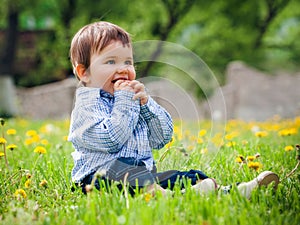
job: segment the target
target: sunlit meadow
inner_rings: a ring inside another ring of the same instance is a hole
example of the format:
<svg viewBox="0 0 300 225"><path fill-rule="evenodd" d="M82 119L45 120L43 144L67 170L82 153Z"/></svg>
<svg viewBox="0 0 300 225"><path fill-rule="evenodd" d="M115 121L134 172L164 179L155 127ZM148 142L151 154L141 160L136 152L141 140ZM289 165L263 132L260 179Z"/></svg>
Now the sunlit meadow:
<svg viewBox="0 0 300 225"><path fill-rule="evenodd" d="M173 139L169 144L159 151L153 151L159 170L176 169L182 170L195 169L200 169L223 185L232 184L233 188L230 194L224 194L220 191L206 196L200 196L188 189L183 196L176 187L174 196L163 197L158 193L156 197L142 191L133 197L127 195L127 190L120 192L114 186L109 190L91 190L87 195L83 195L78 189L72 190L73 185L71 181L70 174L73 164L71 156L72 146L67 140L69 121L32 121L20 119L1 120L0 131L0 224L108 224L210 224L298 224L300 220L300 187L299 183L300 175L299 171L300 117L289 119L282 119L277 115L269 120L262 122L248 122L237 120L232 120L225 123L213 124L216 129L212 129L212 124L207 121L194 122L180 121L175 122ZM254 191L250 199L246 199L237 192L235 184L239 182L251 180L264 170L271 170L279 174L281 183L275 192L272 187L263 187Z"/></svg>

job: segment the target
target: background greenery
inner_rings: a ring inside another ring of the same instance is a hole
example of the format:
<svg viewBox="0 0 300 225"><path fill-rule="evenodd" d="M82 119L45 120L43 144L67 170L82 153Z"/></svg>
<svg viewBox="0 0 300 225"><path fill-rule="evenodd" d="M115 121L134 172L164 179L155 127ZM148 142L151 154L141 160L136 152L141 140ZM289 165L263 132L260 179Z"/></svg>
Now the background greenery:
<svg viewBox="0 0 300 225"><path fill-rule="evenodd" d="M258 68L276 71L297 69L297 64L300 54L300 43L299 39L300 31L300 2L296 0L249 0L245 1L233 0L221 1L187 0L183 1L177 0L120 0L116 1L96 0L8 0L1 0L0 9L0 27L5 33L11 29L12 15L18 20L14 22L18 31L26 31L30 30L39 31L47 31L44 35L40 35L32 51L24 51L24 46L16 45L16 50L9 51L4 38L0 48L1 63L0 68L0 74L4 73L13 75L17 85L32 86L63 79L71 75L70 64L68 58L68 52L71 38L78 29L88 23L99 20L106 20L117 24L123 27L133 35L133 41L148 40L160 40L174 42L182 45L194 52L203 59L214 72L221 83L225 83L224 72L227 64L233 60L242 60ZM15 73L22 63L26 64L26 60L19 62L14 61L11 67L8 67L9 63L5 63L8 58L14 58L14 53L19 56L23 54L23 58L30 58L34 60L34 66L23 73ZM155 63L149 62L138 65L140 77L159 74L163 76L159 71L162 67ZM9 44L14 39L10 37Z"/></svg>

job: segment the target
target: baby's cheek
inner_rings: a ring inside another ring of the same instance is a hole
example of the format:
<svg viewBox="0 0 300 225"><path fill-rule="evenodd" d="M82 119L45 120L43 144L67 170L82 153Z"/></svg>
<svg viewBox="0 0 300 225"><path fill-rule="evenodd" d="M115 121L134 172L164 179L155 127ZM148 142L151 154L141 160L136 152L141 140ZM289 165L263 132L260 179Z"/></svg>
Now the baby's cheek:
<svg viewBox="0 0 300 225"><path fill-rule="evenodd" d="M132 66L133 67L129 69L129 80L135 80L136 78L136 73L134 67Z"/></svg>

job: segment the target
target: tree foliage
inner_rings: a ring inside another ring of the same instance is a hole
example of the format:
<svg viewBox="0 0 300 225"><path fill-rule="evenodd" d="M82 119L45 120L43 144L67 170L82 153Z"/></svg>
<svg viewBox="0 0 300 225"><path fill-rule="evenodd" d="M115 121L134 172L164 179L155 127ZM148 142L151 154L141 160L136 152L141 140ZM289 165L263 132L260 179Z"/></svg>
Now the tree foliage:
<svg viewBox="0 0 300 225"><path fill-rule="evenodd" d="M154 0L150 1L142 0L120 0L116 1L98 0L28 0L24 1L18 0L3 0L0 9L0 27L6 31L10 29L7 17L7 8L11 2L18 3L19 7L19 23L18 30L35 29L41 29L47 25L51 32L38 41L35 54L37 65L24 77L19 74L15 77L18 84L29 86L45 83L65 78L71 74L68 52L71 39L75 32L82 26L88 23L99 20L106 20L117 24L123 27L132 34L134 41L151 39L174 42L182 45L194 52L203 59L223 83L223 75L227 64L233 60L241 60L258 67L266 69L281 69L288 66L292 68L296 65L299 58L300 44L298 40L300 23L299 0L271 0L255 1L249 0L245 1L231 0L226 1L218 0L212 2L201 0ZM158 73L162 66L151 62L140 64L140 77ZM157 45L157 51L152 52L153 62L160 53L161 49ZM1 45L0 52L5 53L5 45Z"/></svg>

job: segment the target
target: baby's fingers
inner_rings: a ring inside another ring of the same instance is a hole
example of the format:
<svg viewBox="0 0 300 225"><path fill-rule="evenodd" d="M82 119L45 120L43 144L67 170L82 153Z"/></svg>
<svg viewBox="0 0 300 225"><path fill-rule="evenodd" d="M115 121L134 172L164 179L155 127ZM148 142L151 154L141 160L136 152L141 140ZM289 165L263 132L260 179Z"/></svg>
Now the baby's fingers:
<svg viewBox="0 0 300 225"><path fill-rule="evenodd" d="M145 92L139 92L137 93L133 96L133 100L140 99L138 98L143 98L147 96Z"/></svg>
<svg viewBox="0 0 300 225"><path fill-rule="evenodd" d="M133 98L133 100L141 99L140 100L140 104L142 105L146 104L148 100L148 96L146 92L139 92L135 94Z"/></svg>

